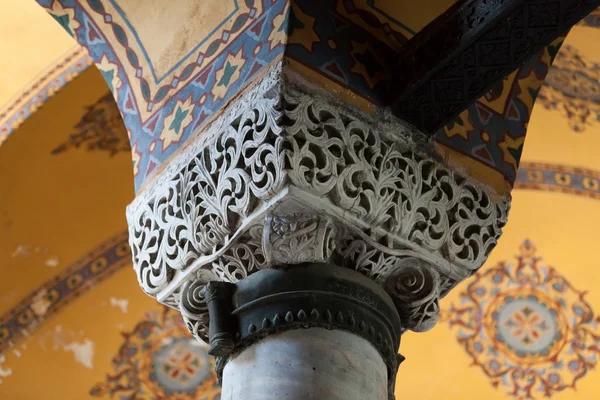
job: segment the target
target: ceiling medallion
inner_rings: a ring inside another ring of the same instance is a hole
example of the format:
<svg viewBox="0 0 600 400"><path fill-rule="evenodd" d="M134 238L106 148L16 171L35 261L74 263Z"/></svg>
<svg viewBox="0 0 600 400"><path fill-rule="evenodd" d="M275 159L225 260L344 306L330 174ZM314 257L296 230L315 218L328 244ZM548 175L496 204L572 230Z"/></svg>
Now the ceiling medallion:
<svg viewBox="0 0 600 400"><path fill-rule="evenodd" d="M216 375L214 371L214 359L208 355L206 346L191 337L178 312L165 307L163 312L150 313L129 332L122 333L125 339L112 361L114 372L106 374L106 380L95 385L89 392L92 397L107 398L133 398L141 400L156 400L160 399L181 400L220 400L221 389L217 386Z"/></svg>
<svg viewBox="0 0 600 400"><path fill-rule="evenodd" d="M458 333L458 341L473 359L473 364L479 367L490 378L493 387L501 387L512 397L520 399L536 399L550 396L569 388L575 388L576 382L596 366L600 350L600 319L585 300L585 292L577 290L554 268L542 262L542 258L536 255L536 247L529 241L524 241L515 262L502 262L476 275L461 295L459 302L443 313L443 317Z"/></svg>

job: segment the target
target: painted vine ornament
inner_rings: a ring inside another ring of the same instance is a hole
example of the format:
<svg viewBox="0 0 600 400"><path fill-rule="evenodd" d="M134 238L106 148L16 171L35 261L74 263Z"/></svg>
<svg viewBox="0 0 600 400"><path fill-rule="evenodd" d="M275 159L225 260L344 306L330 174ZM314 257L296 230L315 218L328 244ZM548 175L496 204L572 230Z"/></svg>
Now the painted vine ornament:
<svg viewBox="0 0 600 400"><path fill-rule="evenodd" d="M568 121L569 126L574 132L583 133L588 127L593 127L600 122L600 99L598 95L600 91L600 65L584 57L577 48L569 45L563 45L557 56L541 90L538 96L538 100L543 107L550 110L558 110Z"/></svg>
<svg viewBox="0 0 600 400"><path fill-rule="evenodd" d="M106 399L131 399L216 400L221 399L221 390L217 383L217 377L214 371L214 360L208 355L206 347L190 337L180 315L174 310L164 307L164 310L148 313L129 331L121 332L123 340L119 351L111 361L112 372L106 374L102 382L96 383L89 391L90 397Z"/></svg>
<svg viewBox="0 0 600 400"><path fill-rule="evenodd" d="M56 155L61 154L72 149L84 149L91 152L96 151L106 152L112 157L120 153L129 153L131 150L127 136L123 134L126 130L122 119L111 93L109 92L89 107L78 123L74 126L75 132L69 135L68 139L52 150L52 155Z"/></svg>

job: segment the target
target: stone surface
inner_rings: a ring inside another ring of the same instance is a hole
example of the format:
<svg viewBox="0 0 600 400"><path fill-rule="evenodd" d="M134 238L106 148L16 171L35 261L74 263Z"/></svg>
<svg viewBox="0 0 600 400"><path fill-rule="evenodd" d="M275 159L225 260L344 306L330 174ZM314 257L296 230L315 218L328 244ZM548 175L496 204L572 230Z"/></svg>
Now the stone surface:
<svg viewBox="0 0 600 400"><path fill-rule="evenodd" d="M376 349L366 340L347 332L317 328L290 331L270 336L250 347L234 358L225 366L223 380L222 400L366 400L384 400L388 399L386 366Z"/></svg>

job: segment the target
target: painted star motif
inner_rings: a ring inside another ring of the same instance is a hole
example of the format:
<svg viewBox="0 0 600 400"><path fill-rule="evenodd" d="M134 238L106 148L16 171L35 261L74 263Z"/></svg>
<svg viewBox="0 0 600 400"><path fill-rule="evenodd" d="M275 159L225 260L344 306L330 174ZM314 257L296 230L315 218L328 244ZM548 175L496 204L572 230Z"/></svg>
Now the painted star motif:
<svg viewBox="0 0 600 400"><path fill-rule="evenodd" d="M180 141L183 135L184 131L190 124L193 120L193 110L194 106L191 97L188 97L185 101L179 100L177 102L172 113L164 119L164 127L159 138L163 143L163 152L167 150L171 145Z"/></svg>
<svg viewBox="0 0 600 400"><path fill-rule="evenodd" d="M235 54L229 53L223 65L216 73L216 84L213 90L214 102L225 97L228 91L233 84L238 81L241 75L241 71L246 61L243 55L243 47Z"/></svg>
<svg viewBox="0 0 600 400"><path fill-rule="evenodd" d="M51 8L47 9L48 13L65 29L70 36L75 37L76 30L80 27L80 23L75 19L75 12L73 8L65 7L58 1L54 0Z"/></svg>

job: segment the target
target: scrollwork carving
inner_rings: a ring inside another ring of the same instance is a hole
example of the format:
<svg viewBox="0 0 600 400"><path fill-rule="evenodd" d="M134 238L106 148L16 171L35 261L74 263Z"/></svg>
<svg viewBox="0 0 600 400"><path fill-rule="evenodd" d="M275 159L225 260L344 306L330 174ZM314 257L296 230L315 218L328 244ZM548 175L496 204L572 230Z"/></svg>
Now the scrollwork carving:
<svg viewBox="0 0 600 400"><path fill-rule="evenodd" d="M418 259L412 258L406 258L398 265L397 269L387 280L384 287L391 296L399 312L404 327L416 331L421 332L429 330L435 326L439 315L440 277L435 268Z"/></svg>
<svg viewBox="0 0 600 400"><path fill-rule="evenodd" d="M281 116L277 100L265 98L237 117L216 139L205 147L182 169L170 180L165 183L160 193L146 202L129 218L130 230L130 243L133 253L134 264L140 285L148 294L156 294L167 285L176 270L184 269L200 256L213 253L225 245L226 240L257 207L280 190L285 180L285 172L281 155L282 138L279 120Z"/></svg>
<svg viewBox="0 0 600 400"><path fill-rule="evenodd" d="M448 268L458 265L471 271L481 266L496 242L506 221L507 205L495 203L485 191L435 160L407 149L406 141L380 131L376 123L367 119L361 120L349 113L341 112L336 106L302 94L286 94L285 109L289 125L286 129L286 159L290 166L287 174L294 185L316 196L325 197L334 205L371 227L372 238L377 241L382 236L392 236L406 248L419 249L447 262Z"/></svg>
<svg viewBox="0 0 600 400"><path fill-rule="evenodd" d="M412 141L415 133L399 120L379 120L344 108L325 98L287 86L283 88L249 92L215 128L211 128L162 174L171 174L156 180L153 187L141 193L127 211L134 267L143 290L173 307L179 307L194 334L205 341L208 337L208 320L206 308L199 291L186 286L186 281L195 280L194 285L204 285L212 280L235 283L264 268L308 262L323 262L335 257L335 263L354 269L383 286L401 271L408 273L406 258L422 260L429 270L414 270L438 282L426 299L407 299L403 306L404 318L414 331L427 329L435 319L438 298L479 268L497 242L507 218L508 201L494 198L482 187L449 169ZM305 207L300 214L290 203Z"/></svg>
<svg viewBox="0 0 600 400"><path fill-rule="evenodd" d="M209 342L208 327L209 318L208 311L208 306L204 296L204 290L207 283L200 280L186 281L182 287L179 305L179 310L183 317L188 329L192 335L205 342Z"/></svg>

